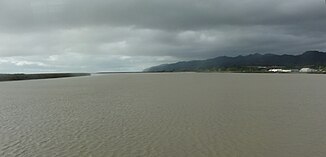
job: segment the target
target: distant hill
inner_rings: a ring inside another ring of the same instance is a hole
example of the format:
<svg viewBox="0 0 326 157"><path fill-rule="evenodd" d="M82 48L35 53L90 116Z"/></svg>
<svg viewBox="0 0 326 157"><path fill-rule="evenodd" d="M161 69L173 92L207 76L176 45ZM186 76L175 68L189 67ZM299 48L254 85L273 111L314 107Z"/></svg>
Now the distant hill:
<svg viewBox="0 0 326 157"><path fill-rule="evenodd" d="M212 69L223 68L238 67L261 66L273 67L274 66L281 66L291 68L296 68L308 66L310 67L317 66L326 66L326 53L317 51L308 51L300 55L284 55L266 54L262 55L257 53L244 56L241 55L236 57L231 57L223 56L205 60L199 60L187 61L179 62L171 64L165 64L148 68L143 71L147 72L170 72L193 71L203 71Z"/></svg>

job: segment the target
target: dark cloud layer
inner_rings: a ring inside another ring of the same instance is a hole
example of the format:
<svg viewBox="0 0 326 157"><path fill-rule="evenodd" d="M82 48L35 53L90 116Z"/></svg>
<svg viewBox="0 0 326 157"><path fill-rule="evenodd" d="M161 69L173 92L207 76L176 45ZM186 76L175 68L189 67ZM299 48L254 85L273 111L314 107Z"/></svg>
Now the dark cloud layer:
<svg viewBox="0 0 326 157"><path fill-rule="evenodd" d="M190 59L200 59L224 55L236 55L252 53L300 53L306 50L326 50L326 6L324 0L240 0L122 0L23 0L0 0L0 70L5 72L64 71L137 71L152 65Z"/></svg>

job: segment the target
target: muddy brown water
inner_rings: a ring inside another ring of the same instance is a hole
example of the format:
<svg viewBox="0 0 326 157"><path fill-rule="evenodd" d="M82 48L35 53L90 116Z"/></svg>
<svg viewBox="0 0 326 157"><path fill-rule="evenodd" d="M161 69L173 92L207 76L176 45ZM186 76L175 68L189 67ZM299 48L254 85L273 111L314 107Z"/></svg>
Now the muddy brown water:
<svg viewBox="0 0 326 157"><path fill-rule="evenodd" d="M96 157L117 156L134 157L138 156L159 157L218 157L322 157L326 155L326 75L276 74L232 74L210 73L167 73L165 74L121 74L99 75L87 77L11 82L0 82L0 156L6 157L17 156L27 157L42 156Z"/></svg>

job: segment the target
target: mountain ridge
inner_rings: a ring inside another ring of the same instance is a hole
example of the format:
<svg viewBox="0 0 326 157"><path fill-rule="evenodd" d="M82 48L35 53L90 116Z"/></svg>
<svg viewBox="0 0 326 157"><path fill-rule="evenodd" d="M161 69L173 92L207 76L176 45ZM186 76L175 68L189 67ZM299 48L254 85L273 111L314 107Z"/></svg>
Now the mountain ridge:
<svg viewBox="0 0 326 157"><path fill-rule="evenodd" d="M257 66L265 66L269 67L276 66L281 66L291 68L300 68L308 66L308 67L321 66L326 66L326 52L316 51L307 51L303 53L298 55L293 55L285 54L281 55L273 54L261 54L257 53L246 55L245 56L241 55L234 57L222 56L208 59L204 60L199 60L183 61L170 64L164 64L156 66L151 67L144 70L146 72L171 72L194 71L202 71L220 68L240 67Z"/></svg>

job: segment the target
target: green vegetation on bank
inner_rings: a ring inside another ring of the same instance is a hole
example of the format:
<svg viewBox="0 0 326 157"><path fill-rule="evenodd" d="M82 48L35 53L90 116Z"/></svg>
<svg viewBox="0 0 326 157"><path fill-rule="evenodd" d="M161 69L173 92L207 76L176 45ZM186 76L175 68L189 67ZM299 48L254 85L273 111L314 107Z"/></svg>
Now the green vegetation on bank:
<svg viewBox="0 0 326 157"><path fill-rule="evenodd" d="M71 77L88 76L92 75L88 73L45 73L43 74L0 74L0 81L10 81L25 80L42 79L58 78Z"/></svg>
<svg viewBox="0 0 326 157"><path fill-rule="evenodd" d="M266 73L269 71L265 68L255 67L220 67L218 68L202 69L203 70L198 69L198 72L231 72L248 73Z"/></svg>
<svg viewBox="0 0 326 157"><path fill-rule="evenodd" d="M308 68L316 70L315 72L310 72L313 73L326 73L326 66L318 66L312 65L314 66L265 66L267 67L259 66L246 66L228 67L219 67L207 69L198 69L195 71L200 72L230 72L249 73L273 73L268 69L287 69L292 71L293 72L298 72L303 68Z"/></svg>
<svg viewBox="0 0 326 157"><path fill-rule="evenodd" d="M202 70L196 70L196 72L224 72L241 73L299 73L301 68L298 69L284 68L290 70L290 72L273 72L268 70L273 68L269 68L251 67L225 67L223 68L214 68ZM313 69L317 71L311 72L300 72L303 73L309 73L322 74L326 74L326 68L320 68L316 69Z"/></svg>
<svg viewBox="0 0 326 157"><path fill-rule="evenodd" d="M322 74L326 74L326 66L316 65L313 65L309 66L242 66L222 67L202 68L198 68L190 70L186 69L182 70L178 70L172 69L167 70L155 71L156 72L212 72L229 73L227 72L234 73L309 73ZM311 71L303 72L301 69L309 69L313 71ZM281 70L279 71L271 71L271 69ZM147 73L154 73L152 72L144 72Z"/></svg>

